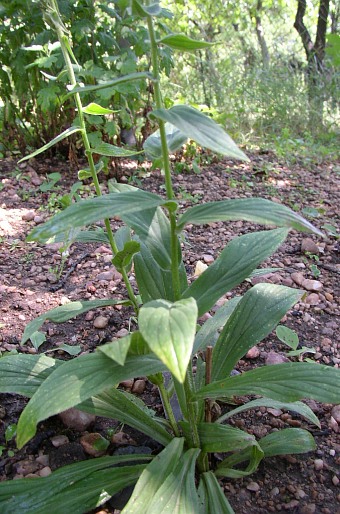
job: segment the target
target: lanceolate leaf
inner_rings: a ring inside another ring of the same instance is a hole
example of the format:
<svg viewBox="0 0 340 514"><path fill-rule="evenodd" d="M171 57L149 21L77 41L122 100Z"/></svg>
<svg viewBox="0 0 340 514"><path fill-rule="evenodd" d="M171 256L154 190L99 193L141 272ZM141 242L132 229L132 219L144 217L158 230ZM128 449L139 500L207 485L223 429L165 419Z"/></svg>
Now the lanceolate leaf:
<svg viewBox="0 0 340 514"><path fill-rule="evenodd" d="M184 438L175 438L166 446L162 452L155 456L152 462L150 463L142 474L135 487L132 495L129 501L123 510L122 514L140 514L143 512L149 512L149 507L155 494L165 481L174 471L178 462L182 458L183 452Z"/></svg>
<svg viewBox="0 0 340 514"><path fill-rule="evenodd" d="M216 452L227 452L240 450L249 446L258 445L255 437L242 430L230 426L213 423L204 423L204 422L197 425L202 451L211 453ZM191 428L188 422L180 422L184 435L189 436Z"/></svg>
<svg viewBox="0 0 340 514"><path fill-rule="evenodd" d="M156 109L149 115L170 123L182 131L184 135L192 139L203 147L208 148L217 153L238 159L249 161L247 157L237 146L227 133L223 130L221 126L199 111L187 105L176 105L168 110L164 109Z"/></svg>
<svg viewBox="0 0 340 514"><path fill-rule="evenodd" d="M150 505L147 510L148 514L197 514L199 507L199 501L195 483L195 465L197 457L200 452L199 449L192 448L186 451L181 457L174 471L169 475L153 497Z"/></svg>
<svg viewBox="0 0 340 514"><path fill-rule="evenodd" d="M146 5L144 3L137 0L132 0L132 13L135 15L142 17L154 16L158 16L161 14L162 10L161 6L159 5L159 1L153 2Z"/></svg>
<svg viewBox="0 0 340 514"><path fill-rule="evenodd" d="M82 111L87 114L92 115L105 115L117 112L118 111L110 110L112 109L105 108L93 102L87 105L88 106L83 107Z"/></svg>
<svg viewBox="0 0 340 514"><path fill-rule="evenodd" d="M173 153L177 150L187 141L188 137L180 130L173 125L169 123L165 123L165 127L167 143L168 145L169 153ZM148 137L144 143L143 147L147 155L153 160L162 157L162 148L161 143L160 132L161 131L157 130Z"/></svg>
<svg viewBox="0 0 340 514"><path fill-rule="evenodd" d="M128 425L155 440L165 446L172 440L172 436L157 420L152 411L147 408L145 404L134 395L113 388L87 400L83 403L77 406L78 409L95 414L95 415L117 420Z"/></svg>
<svg viewBox="0 0 340 514"><path fill-rule="evenodd" d="M76 227L80 227L91 224L102 219L134 213L160 205L168 203L157 195L139 190L137 191L130 191L119 195L115 194L109 194L94 198L83 200L72 205L65 210L59 213L45 223L36 227L28 236L27 241L31 241L38 240L43 242L54 236Z"/></svg>
<svg viewBox="0 0 340 514"><path fill-rule="evenodd" d="M264 456L264 453L259 444L257 444L234 453L219 464L215 472L215 476L234 478L241 478L249 475L253 473L257 470L260 463ZM245 470L235 469L234 470L234 466L241 462L246 462L244 461L249 461L248 465Z"/></svg>
<svg viewBox="0 0 340 514"><path fill-rule="evenodd" d="M142 153L142 152L134 150L128 150L122 147L119 147L108 143L102 142L101 144L91 150L92 152L93 153L106 156L117 157L130 157L130 156Z"/></svg>
<svg viewBox="0 0 340 514"><path fill-rule="evenodd" d="M48 143L39 149L26 156L19 161L18 160L19 163L34 157L39 154L47 150L72 134L78 132L82 130L80 127L70 127L56 137Z"/></svg>
<svg viewBox="0 0 340 514"><path fill-rule="evenodd" d="M241 297L235 297L226 302L223 306L218 309L214 315L205 322L196 335L193 350L193 354L197 353L200 350L204 350L208 344L214 346L217 340L218 336L218 332L221 327L224 326L227 321L238 303L241 299Z"/></svg>
<svg viewBox="0 0 340 514"><path fill-rule="evenodd" d="M316 444L312 435L306 430L295 428L288 428L277 432L273 432L261 439L259 443L266 457L281 455L305 453L316 450Z"/></svg>
<svg viewBox="0 0 340 514"><path fill-rule="evenodd" d="M217 300L249 276L259 263L272 254L276 249L285 239L288 233L286 229L275 229L277 230L256 232L234 238L225 248L221 253L217 260L202 273L184 292L182 297L194 297L197 303L199 312L199 316L210 310Z"/></svg>
<svg viewBox="0 0 340 514"><path fill-rule="evenodd" d="M111 306L119 304L127 305L131 304L129 300L116 300L112 299L110 300L94 300L88 301L82 300L71 302L47 311L38 317L34 319L26 326L21 342L23 344L42 326L44 322L48 320L57 323L63 323L73 318L90 310L102 307Z"/></svg>
<svg viewBox="0 0 340 514"><path fill-rule="evenodd" d="M136 80L152 79L153 78L151 74L147 72L137 72L131 74L125 75L109 81L102 82L96 85L82 86L77 87L73 88L70 92L66 97L70 96L76 93L85 93L99 90L107 88L113 88L118 85L128 82Z"/></svg>
<svg viewBox="0 0 340 514"><path fill-rule="evenodd" d="M239 375L227 378L206 386L196 393L196 398L220 398L224 397L248 395L259 395L276 400L284 402L291 402L306 398L311 398L324 403L340 403L340 370L329 366L298 362L300 363L288 363L266 366L255 369Z"/></svg>
<svg viewBox="0 0 340 514"><path fill-rule="evenodd" d="M190 298L172 303L165 300L156 300L148 303L142 307L139 316L139 327L142 335L151 349L167 367L179 382L183 382L190 359L196 330L197 314L197 307L194 298Z"/></svg>
<svg viewBox="0 0 340 514"><path fill-rule="evenodd" d="M271 284L264 284L259 284L248 290L233 312L223 329L216 343L213 354L213 361L212 376L214 381L227 377L235 366L240 358L252 347L259 342L271 332L290 308L297 302L301 296L301 292L292 288Z"/></svg>
<svg viewBox="0 0 340 514"><path fill-rule="evenodd" d="M285 206L265 199L257 198L244 198L214 202L211 202L189 208L178 221L178 231L182 230L186 224L205 224L217 221L240 220L244 220L262 224L293 228L300 231L307 232L313 232L319 235L324 235L319 230L301 216Z"/></svg>
<svg viewBox="0 0 340 514"><path fill-rule="evenodd" d="M125 365L121 366L97 351L97 353L84 355L60 365L42 384L36 392L24 410L19 420L17 434L17 441L18 447L22 447L36 432L36 426L38 422L69 408L75 406L93 396L102 392L120 382L137 376L153 374L165 369L164 365L153 355L144 355L142 362L138 356L130 356L125 360Z"/></svg>
<svg viewBox="0 0 340 514"><path fill-rule="evenodd" d="M198 41L191 38L185 35L181 34L172 34L174 35L169 35L162 38L159 42L175 50L184 51L189 51L189 52L210 47L214 45L214 43L203 41Z"/></svg>
<svg viewBox="0 0 340 514"><path fill-rule="evenodd" d="M246 410L262 407L266 407L274 409L282 409L291 411L296 412L310 421L316 425L320 428L320 423L318 419L311 409L305 404L301 402L281 402L266 398L263 398L251 401L250 401L239 407L230 411L219 418L216 422L221 423L226 420L235 415Z"/></svg>
<svg viewBox="0 0 340 514"><path fill-rule="evenodd" d="M13 512L29 514L45 514L49 512L56 514L64 514L69 511L75 514L82 514L96 508L122 489L135 483L145 468L147 464L130 465L137 461L147 461L151 457L144 455L133 455L129 456L103 457L72 464L58 469L49 476L42 478L13 480L0 483L0 510L2 514L12 514Z"/></svg>
<svg viewBox="0 0 340 514"><path fill-rule="evenodd" d="M201 505L200 514L234 514L234 511L231 506L227 499L223 490L215 476L211 471L201 474L201 480L199 486L198 493Z"/></svg>

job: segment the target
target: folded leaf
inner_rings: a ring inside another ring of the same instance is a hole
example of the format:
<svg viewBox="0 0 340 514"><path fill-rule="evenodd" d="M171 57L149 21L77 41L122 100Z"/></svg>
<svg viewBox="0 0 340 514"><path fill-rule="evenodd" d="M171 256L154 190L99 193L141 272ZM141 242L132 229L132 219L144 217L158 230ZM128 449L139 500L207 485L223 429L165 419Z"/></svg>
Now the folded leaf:
<svg viewBox="0 0 340 514"><path fill-rule="evenodd" d="M65 362L49 375L36 392L22 413L18 423L17 434L17 443L20 448L35 434L37 423L42 420L79 404L91 397L123 381L137 376L153 374L165 369L164 365L153 355L145 355L142 362L139 356L128 356L125 362L125 366L121 366L98 351L97 353L84 355L70 361Z"/></svg>
<svg viewBox="0 0 340 514"><path fill-rule="evenodd" d="M206 203L201 205L197 205L189 208L180 218L177 225L178 232L182 230L186 224L205 224L217 221L240 220L244 220L261 224L272 225L280 227L289 227L304 232L312 232L319 235L324 235L316 227L302 217L285 206L265 199L257 198L245 198Z"/></svg>
<svg viewBox="0 0 340 514"><path fill-rule="evenodd" d="M101 352L109 358L124 367L125 360L129 349L131 344L132 334L128 334L128 335L119 339L116 339L112 341L97 348L97 351Z"/></svg>
<svg viewBox="0 0 340 514"><path fill-rule="evenodd" d="M340 403L340 370L338 369L323 365L295 362L266 366L255 369L236 376L230 377L208 385L204 387L194 395L198 398L218 398L234 396L250 395L259 395L276 400L284 402L291 402L306 398L311 398L324 403Z"/></svg>
<svg viewBox="0 0 340 514"><path fill-rule="evenodd" d="M208 148L217 153L238 159L249 161L248 157L241 151L227 133L215 122L210 118L199 111L187 105L175 105L168 110L164 109L157 109L151 112L149 117L160 119L173 125L182 131L184 135L192 139L204 148Z"/></svg>
<svg viewBox="0 0 340 514"><path fill-rule="evenodd" d="M132 455L130 456L102 457L72 464L61 468L44 478L13 480L0 483L0 510L2 514L13 514L13 512L29 514L45 514L49 512L56 514L64 514L69 511L75 514L82 514L96 508L122 489L135 483L145 468L147 464L129 465L137 461L147 461L151 457L144 455ZM127 463L126 467L121 465Z"/></svg>
<svg viewBox="0 0 340 514"><path fill-rule="evenodd" d="M197 314L197 306L194 299L190 298L172 303L165 300L157 300L147 303L141 308L139 316L139 327L142 335L150 348L167 367L179 382L183 383L190 360L196 330Z"/></svg>
<svg viewBox="0 0 340 514"><path fill-rule="evenodd" d="M57 323L63 323L73 318L90 310L102 307L117 305L119 304L124 305L129 305L131 301L125 300L116 300L113 299L109 300L92 300L88 301L82 300L67 303L67 304L57 307L46 312L34 319L26 326L21 342L23 344L30 339L30 338L43 324L47 320Z"/></svg>
<svg viewBox="0 0 340 514"><path fill-rule="evenodd" d="M272 254L285 239L287 235L287 229L276 229L271 231L267 231L255 232L234 238L224 249L214 263L207 268L182 294L182 298L192 297L195 298L198 306L199 316L210 310L218 299L248 277L258 264Z"/></svg>
<svg viewBox="0 0 340 514"><path fill-rule="evenodd" d="M153 461L150 463L142 474L135 487L132 495L129 501L123 510L121 514L134 514L149 513L149 507L153 500L155 494L165 481L174 471L179 460L182 458L183 452L184 438L174 438L171 442L164 450L154 457Z"/></svg>
<svg viewBox="0 0 340 514"><path fill-rule="evenodd" d="M211 453L218 452L227 452L240 450L249 446L258 445L255 437L242 430L230 426L213 423L207 423L204 422L197 424L197 427L202 451ZM188 437L191 430L189 422L180 422L181 427L185 436Z"/></svg>
<svg viewBox="0 0 340 514"><path fill-rule="evenodd" d="M157 195L139 190L135 191L130 191L119 195L115 194L109 194L94 198L90 198L76 203L59 213L43 224L37 226L27 237L27 241L32 241L37 240L44 242L50 238L73 228L92 224L102 219L117 216L121 217L128 214L134 213L169 203ZM175 202L169 202L175 204Z"/></svg>
<svg viewBox="0 0 340 514"><path fill-rule="evenodd" d="M210 471L201 475L201 478L198 491L201 507L200 514L235 514L223 491L221 486L213 473Z"/></svg>
<svg viewBox="0 0 340 514"><path fill-rule="evenodd" d="M213 355L212 376L213 382L228 376L239 360L245 355L248 350L267 336L276 326L291 307L298 302L301 295L300 291L288 287L271 284L262 283L255 286L246 292L234 310L223 329L215 345Z"/></svg>
<svg viewBox="0 0 340 514"><path fill-rule="evenodd" d="M165 129L168 148L170 154L174 153L177 150L187 141L188 137L184 134L177 128L170 123L165 123ZM149 136L146 140L143 145L144 150L149 157L153 160L157 159L162 157L162 148L160 135L160 131L158 130Z"/></svg>
<svg viewBox="0 0 340 514"><path fill-rule="evenodd" d="M259 444L258 444L234 453L219 464L215 472L215 476L234 478L241 478L253 474L257 470L260 463L264 456L264 453ZM234 470L234 466L241 462L245 461L249 461L248 465L245 470L235 469Z"/></svg>

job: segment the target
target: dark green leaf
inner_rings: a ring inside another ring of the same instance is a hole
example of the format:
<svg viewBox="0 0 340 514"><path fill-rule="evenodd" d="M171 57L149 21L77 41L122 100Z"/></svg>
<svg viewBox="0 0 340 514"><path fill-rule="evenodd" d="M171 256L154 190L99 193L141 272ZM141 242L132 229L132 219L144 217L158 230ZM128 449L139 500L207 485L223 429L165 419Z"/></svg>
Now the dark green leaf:
<svg viewBox="0 0 340 514"><path fill-rule="evenodd" d="M96 300L84 301L86 300L71 302L47 311L38 317L34 319L26 326L21 342L23 344L28 341L35 332L37 332L44 322L48 320L57 323L62 323L90 310L103 307L121 304L126 305L131 303L127 300L118 300L111 299L107 300Z"/></svg>
<svg viewBox="0 0 340 514"><path fill-rule="evenodd" d="M287 428L277 432L273 432L261 439L259 443L266 457L270 457L278 455L297 454L315 451L316 445L313 436L306 430L295 428Z"/></svg>
<svg viewBox="0 0 340 514"><path fill-rule="evenodd" d="M92 154L93 153L106 156L115 157L130 157L130 156L142 153L141 151L132 150L128 150L122 147L119 147L108 143L102 142L101 144L92 149L91 148Z"/></svg>
<svg viewBox="0 0 340 514"><path fill-rule="evenodd" d="M182 295L183 298L192 297L196 299L199 311L199 316L210 310L218 299L249 276L259 263L272 254L285 239L288 233L286 229L275 229L277 230L256 232L234 238L224 249L216 261L211 265L186 289Z"/></svg>
<svg viewBox="0 0 340 514"><path fill-rule="evenodd" d="M169 153L173 153L177 150L187 141L188 137L184 134L177 128L173 125L169 123L165 123L165 129L167 142ZM162 148L160 135L160 131L158 129L148 137L144 143L143 147L146 153L152 160L157 159L162 157Z"/></svg>
<svg viewBox="0 0 340 514"><path fill-rule="evenodd" d="M235 514L234 511L229 503L221 486L213 473L210 471L202 474L201 479L199 486L198 493L202 507L200 514Z"/></svg>
<svg viewBox="0 0 340 514"><path fill-rule="evenodd" d="M118 271L120 271L124 268L130 265L131 262L134 255L140 251L140 244L136 241L129 241L125 243L125 244L123 249L116 254L112 260L113 265L115 266Z"/></svg>
<svg viewBox="0 0 340 514"><path fill-rule="evenodd" d="M239 375L227 378L206 386L196 393L196 398L218 398L234 396L250 395L259 395L263 396L284 402L291 402L306 398L311 398L324 403L340 403L340 370L329 366L298 362L300 363L287 363L267 366L258 368Z"/></svg>
<svg viewBox="0 0 340 514"><path fill-rule="evenodd" d="M68 97L77 93L86 93L101 90L106 88L110 88L114 89L115 87L128 82L137 80L152 79L152 75L147 72L135 72L137 73L132 73L112 80L99 83L100 84L85 86L80 86L73 88L71 92L66 96Z"/></svg>
<svg viewBox="0 0 340 514"><path fill-rule="evenodd" d="M264 456L264 453L259 444L252 446L236 452L222 461L218 466L215 472L215 476L234 478L241 478L249 475L253 473L257 470L260 463ZM245 470L235 469L234 470L234 466L240 463L241 462L249 461L247 468Z"/></svg>
<svg viewBox="0 0 340 514"><path fill-rule="evenodd" d="M22 447L36 433L36 425L40 421L76 405L124 380L138 376L156 373L165 369L164 365L153 355L145 355L142 362L139 356L130 356L126 359L124 367L119 365L99 352L93 354L83 355L70 361L65 362L49 375L36 392L24 410L19 420L17 441L18 447Z"/></svg>
<svg viewBox="0 0 340 514"><path fill-rule="evenodd" d="M131 344L132 334L128 334L128 335L119 339L114 340L97 348L97 351L101 352L109 358L118 363L119 365L124 366L125 360L129 349Z"/></svg>
<svg viewBox="0 0 340 514"><path fill-rule="evenodd" d="M212 379L216 381L228 376L237 363L240 358L244 356L247 351L269 334L292 306L297 303L301 295L300 291L288 287L271 284L261 283L248 290L234 310L223 329L216 343L213 354Z"/></svg>
<svg viewBox="0 0 340 514"><path fill-rule="evenodd" d="M240 220L244 220L261 224L271 225L275 225L279 227L287 227L306 232L312 232L319 235L324 235L320 231L309 222L302 217L285 206L265 199L257 198L244 198L207 203L191 207L181 217L178 222L178 231L182 230L186 224L205 224L217 221Z"/></svg>
<svg viewBox="0 0 340 514"><path fill-rule="evenodd" d="M151 112L150 116L170 123L182 131L183 134L197 142L201 146L209 149L217 153L229 156L234 158L249 161L248 157L241 151L227 133L212 119L195 109L186 105L175 105L168 110L164 109L157 109Z"/></svg>
<svg viewBox="0 0 340 514"><path fill-rule="evenodd" d="M257 445L255 437L242 430L226 425L211 423L206 423L204 422L197 425L202 451L211 453L218 452L227 452L240 450L249 446ZM180 422L181 427L186 438L190 437L191 428L189 422Z"/></svg>

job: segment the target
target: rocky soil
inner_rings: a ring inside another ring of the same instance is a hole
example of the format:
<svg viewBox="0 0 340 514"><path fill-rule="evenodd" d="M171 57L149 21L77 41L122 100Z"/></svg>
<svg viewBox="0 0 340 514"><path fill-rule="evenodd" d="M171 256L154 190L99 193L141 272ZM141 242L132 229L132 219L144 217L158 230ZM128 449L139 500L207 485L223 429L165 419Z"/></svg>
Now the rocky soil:
<svg viewBox="0 0 340 514"><path fill-rule="evenodd" d="M46 340L37 351L30 342L21 347L20 342L26 324L35 317L49 309L76 299L123 298L125 294L120 275L112 268L109 248L99 244L74 244L63 257L59 244L42 245L25 242L26 236L33 227L47 219L58 206L60 197L69 191L77 174L65 163L47 159L18 165L14 159L3 159L0 163L0 352L46 353L67 360L74 354L93 351L100 344L125 335L133 324L132 312L119 306L92 311L64 324L44 324ZM244 197L261 196L287 205L305 215L327 235L324 239L308 236L292 231L286 242L263 266L278 267L280 271L252 279L253 283L261 281L301 288L307 293L280 323L298 332L300 346L307 349L299 356L288 356L289 348L278 339L274 332L240 361L238 371L289 360L306 359L336 367L340 364L339 300L340 284L339 201L339 163L296 163L289 167L270 154L254 154L250 165L224 161L203 166L199 175L184 166L176 168L181 172L174 175L174 187L183 206L205 201ZM233 417L231 423L261 437L282 427L305 427L313 434L317 443L317 451L308 454L272 458L262 463L255 474L244 479L224 481L225 491L237 514L288 512L299 514L340 514L340 407L307 401L322 423L320 430L295 413L263 408ZM11 433L27 400L13 395L0 395L0 480L17 479L26 476L46 476L62 465L95 455L93 440L102 436L110 443L104 452L111 454L119 448L144 445L154 451L158 449L151 441L111 420L66 415L52 418L40 424L37 436L19 452ZM228 241L236 236L259 228L244 221L215 223L202 227L189 226L183 244L183 252L188 272L194 277L197 267L211 264ZM122 168L119 180L139 185L148 190L163 194L162 178L158 172L138 174L133 161ZM143 376L122 386L142 397L150 407L161 413L162 406L154 387ZM45 192L46 175L55 172L61 172L62 179ZM223 302L251 286L246 281L236 290L227 294ZM96 512L116 512L113 505L107 504ZM112 220L113 229L119 228L120 220ZM90 194L87 186L82 195Z"/></svg>

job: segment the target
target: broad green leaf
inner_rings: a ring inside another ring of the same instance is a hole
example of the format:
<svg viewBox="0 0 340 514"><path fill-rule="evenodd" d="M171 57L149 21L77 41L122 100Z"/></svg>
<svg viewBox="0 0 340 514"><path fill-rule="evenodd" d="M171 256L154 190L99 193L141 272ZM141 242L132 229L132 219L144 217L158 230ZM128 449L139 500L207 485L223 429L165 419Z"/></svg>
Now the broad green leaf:
<svg viewBox="0 0 340 514"><path fill-rule="evenodd" d="M81 346L80 345L76 345L72 346L67 344L61 344L61 345L55 348L53 348L53 351L62 350L70 355L74 356L79 354L82 350Z"/></svg>
<svg viewBox="0 0 340 514"><path fill-rule="evenodd" d="M230 411L219 418L216 422L220 423L239 413L250 409L262 407L266 407L274 409L282 409L290 411L296 412L310 421L316 425L320 428L320 423L318 419L311 409L305 404L301 402L285 402L277 401L270 399L266 398L262 398L256 400L250 401L239 407Z"/></svg>
<svg viewBox="0 0 340 514"><path fill-rule="evenodd" d="M102 143L94 148L91 149L91 152L97 154L105 156L116 157L130 157L130 156L142 153L141 151L133 150L128 150L122 147L119 147L108 143L102 142Z"/></svg>
<svg viewBox="0 0 340 514"><path fill-rule="evenodd" d="M128 334L128 335L119 339L116 339L112 341L97 348L97 351L101 352L109 358L124 367L125 360L129 349L131 344L132 334Z"/></svg>
<svg viewBox="0 0 340 514"><path fill-rule="evenodd" d="M194 395L198 398L218 398L234 396L251 395L259 395L276 400L284 402L292 402L306 398L311 398L324 403L340 403L340 370L338 369L323 365L297 362L266 366L251 370L239 375L227 378L206 386Z"/></svg>
<svg viewBox="0 0 340 514"><path fill-rule="evenodd" d="M141 308L139 316L139 325L140 331L150 348L167 367L179 382L183 383L190 360L193 346L196 329L197 315L197 305L193 298L181 300L174 303L164 300L156 300L148 303Z"/></svg>
<svg viewBox="0 0 340 514"><path fill-rule="evenodd" d="M270 457L278 455L282 455L304 453L315 450L316 446L315 442L312 436L308 431L301 429L290 428L274 432L263 438L258 442L262 452L262 457ZM216 476L227 476L235 478L245 476L244 472L231 468L249 460L248 471L250 470L251 463L254 458L254 448L246 448L229 456L221 462L215 472ZM251 472L256 471L254 468Z"/></svg>
<svg viewBox="0 0 340 514"><path fill-rule="evenodd" d="M198 144L215 152L221 154L238 159L249 161L248 157L241 151L227 133L215 122L210 118L199 111L187 105L175 105L168 110L164 109L157 109L151 112L149 117L154 117L170 123L183 132L183 134L197 142Z"/></svg>
<svg viewBox="0 0 340 514"><path fill-rule="evenodd" d="M170 154L175 152L177 150L187 141L188 137L184 134L180 130L170 123L165 123L165 129L168 148ZM146 153L152 160L157 159L162 157L162 148L159 128L147 138L143 145L143 147Z"/></svg>
<svg viewBox="0 0 340 514"><path fill-rule="evenodd" d="M259 444L246 448L235 453L228 457L219 464L215 472L215 476L234 478L241 478L249 475L253 473L257 470L260 463L264 456L264 453ZM234 466L241 462L245 461L249 461L249 462L245 470L235 469L234 470Z"/></svg>
<svg viewBox="0 0 340 514"><path fill-rule="evenodd" d="M221 327L224 326L227 321L238 303L241 299L241 297L235 297L226 302L223 306L219 308L215 314L204 323L197 333L193 349L193 354L197 353L198 351L203 350L209 345L214 346L217 340L218 336L218 332Z"/></svg>
<svg viewBox="0 0 340 514"><path fill-rule="evenodd" d="M147 72L135 72L137 73L132 73L112 80L99 83L100 84L85 86L79 86L74 88L70 91L66 97L68 97L77 93L86 93L101 90L106 88L110 88L114 89L115 87L120 85L131 81L149 79L147 80L153 79L152 75Z"/></svg>
<svg viewBox="0 0 340 514"><path fill-rule="evenodd" d="M20 163L26 160L30 159L43 152L47 150L72 134L83 130L79 127L70 127L56 137L48 143L39 149L26 156L18 161L18 163Z"/></svg>
<svg viewBox="0 0 340 514"><path fill-rule="evenodd" d="M18 354L9 356L0 359L0 393L14 393L28 397L32 396L43 382L56 368L62 364L62 361L51 358L44 355L34 355Z"/></svg>
<svg viewBox="0 0 340 514"><path fill-rule="evenodd" d="M91 102L91 103L84 107L82 109L83 112L90 115L104 115L113 113L118 112L101 106L96 103Z"/></svg>
<svg viewBox="0 0 340 514"><path fill-rule="evenodd" d="M198 41L191 38L185 35L181 34L173 34L164 37L158 41L163 44L175 50L192 52L201 49L207 48L212 46L216 43L214 43L203 41Z"/></svg>
<svg viewBox="0 0 340 514"><path fill-rule="evenodd" d="M117 420L128 425L160 443L165 446L172 440L172 436L157 419L152 411L138 398L134 395L113 388L87 400L83 403L77 406L78 409L104 417Z"/></svg>
<svg viewBox="0 0 340 514"><path fill-rule="evenodd" d="M227 452L240 450L249 446L258 445L255 437L242 430L230 426L213 423L207 423L203 422L196 425L197 427L202 451L211 453L218 452ZM191 429L189 422L180 422L181 427L185 436L189 438Z"/></svg>
<svg viewBox="0 0 340 514"><path fill-rule="evenodd" d="M289 227L304 232L311 232L323 236L322 232L298 214L285 206L265 199L257 198L242 198L215 202L211 202L189 208L180 218L177 225L177 230L181 231L186 224L205 224L217 221L244 220L261 224L272 225L280 227Z"/></svg>
<svg viewBox="0 0 340 514"><path fill-rule="evenodd" d="M37 332L44 322L48 320L57 323L63 323L73 318L90 310L103 307L121 304L126 305L131 303L127 300L118 300L110 299L108 300L92 300L88 301L82 300L67 303L67 304L57 307L46 312L34 319L26 326L21 342L23 344L28 341L35 332Z"/></svg>
<svg viewBox="0 0 340 514"><path fill-rule="evenodd" d="M27 236L27 241L38 240L43 243L52 237L71 229L75 227L82 227L96 222L102 219L117 216L123 216L127 214L134 213L160 205L167 205L175 202L169 202L154 194L139 190L118 194L109 194L94 198L90 198L73 204L65 210L59 213L45 223L38 226Z"/></svg>
<svg viewBox="0 0 340 514"><path fill-rule="evenodd" d="M266 337L275 327L291 307L298 302L301 295L300 291L288 287L271 284L262 283L255 286L246 292L231 315L223 329L215 345L213 354L212 377L214 381L227 377L235 366L241 357L243 357L249 349Z"/></svg>
<svg viewBox="0 0 340 514"><path fill-rule="evenodd" d="M140 251L140 244L136 241L129 241L125 243L125 244L123 249L116 254L112 260L113 265L115 266L118 271L120 271L130 265L134 255Z"/></svg>
<svg viewBox="0 0 340 514"><path fill-rule="evenodd" d="M45 514L49 512L56 514L64 514L68 512L79 514L90 511L107 501L112 496L124 488L135 483L145 468L147 464L130 465L137 461L147 461L151 457L144 455L105 457L79 462L60 468L47 477L31 479L13 480L0 483L0 509L3 514L12 514L13 512L29 514Z"/></svg>
<svg viewBox="0 0 340 514"><path fill-rule="evenodd" d="M119 227L119 229L115 232L114 237L118 250L121 251L123 250L126 243L130 241L131 241L131 235L130 228L124 225L124 226Z"/></svg>
<svg viewBox="0 0 340 514"><path fill-rule="evenodd" d="M66 242L70 240L70 235L72 236L71 240L75 242L98 242L102 243L109 244L109 240L106 232L101 229L91 230L87 231L83 231L79 229L74 229L71 234L67 231L63 233L60 233L56 236L54 236L47 241L48 244L58 242Z"/></svg>
<svg viewBox="0 0 340 514"><path fill-rule="evenodd" d="M33 346L36 350L46 341L46 335L38 331L37 331L32 334L31 334L30 338Z"/></svg>
<svg viewBox="0 0 340 514"><path fill-rule="evenodd" d="M211 265L186 289L182 295L183 298L190 297L194 297L197 303L200 316L211 309L217 300L248 277L258 264L272 254L285 239L288 233L287 229L276 229L271 231L253 232L233 239L224 249L216 261Z"/></svg>
<svg viewBox="0 0 340 514"><path fill-rule="evenodd" d="M299 339L297 333L293 330L292 330L288 327L280 325L276 328L276 336L283 342L287 345L294 350L296 350L298 346L299 342Z"/></svg>
<svg viewBox="0 0 340 514"><path fill-rule="evenodd" d="M202 474L199 486L198 493L201 505L201 509L200 514L235 514L230 504L227 499L223 490L215 476L211 471Z"/></svg>
<svg viewBox="0 0 340 514"><path fill-rule="evenodd" d="M168 475L164 482L156 492L152 499L151 503L147 510L148 514L197 514L199 507L199 501L195 483L195 465L197 457L200 452L199 449L192 448L186 451L181 457L176 467L172 473Z"/></svg>
<svg viewBox="0 0 340 514"><path fill-rule="evenodd" d="M142 17L157 16L161 15L162 9L160 5L159 6L159 1L153 2L152 4L151 2L146 5L141 2L137 0L132 0L131 4L132 10L132 14L135 15Z"/></svg>
<svg viewBox="0 0 340 514"><path fill-rule="evenodd" d="M149 513L149 507L155 494L165 481L174 471L178 462L182 457L183 454L184 438L175 438L166 446L163 451L156 455L150 464L146 467L136 485L129 501L123 510L121 514L134 514Z"/></svg>
<svg viewBox="0 0 340 514"><path fill-rule="evenodd" d="M52 372L35 393L21 415L18 423L17 440L19 449L35 434L37 424L42 420L75 406L93 396L98 394L120 382L138 376L156 373L165 369L162 363L152 355L145 355L142 362L139 356L128 356L123 367L99 352L93 354L83 355L70 361L65 362Z"/></svg>
<svg viewBox="0 0 340 514"><path fill-rule="evenodd" d="M144 303L145 303L158 299L165 299L170 301L174 300L171 271L162 269L152 256L146 245L141 244L140 252L134 256L134 269L139 292Z"/></svg>
<svg viewBox="0 0 340 514"><path fill-rule="evenodd" d="M307 430L296 428L287 428L277 432L273 432L261 439L259 443L266 457L272 457L277 455L281 455L305 453L316 450L316 444L312 435Z"/></svg>

